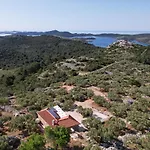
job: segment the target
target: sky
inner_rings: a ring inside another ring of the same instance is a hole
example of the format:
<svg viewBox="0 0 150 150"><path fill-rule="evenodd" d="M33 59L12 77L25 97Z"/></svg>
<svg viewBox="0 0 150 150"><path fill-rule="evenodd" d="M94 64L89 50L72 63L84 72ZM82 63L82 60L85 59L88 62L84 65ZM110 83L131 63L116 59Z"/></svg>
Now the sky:
<svg viewBox="0 0 150 150"><path fill-rule="evenodd" d="M54 30L78 32L83 31L91 32L98 31L150 31L150 0L0 0L0 31L47 31Z"/></svg>

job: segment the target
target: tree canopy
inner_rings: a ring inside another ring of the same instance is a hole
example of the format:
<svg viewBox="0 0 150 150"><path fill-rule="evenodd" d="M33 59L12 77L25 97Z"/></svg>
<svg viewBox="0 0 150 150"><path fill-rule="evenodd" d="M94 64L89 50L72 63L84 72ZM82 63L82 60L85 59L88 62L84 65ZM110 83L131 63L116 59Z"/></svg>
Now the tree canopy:
<svg viewBox="0 0 150 150"><path fill-rule="evenodd" d="M49 125L47 128L46 126L44 133L45 131L45 134L46 138L52 142L54 146L54 148L58 149L57 148L57 147L62 148L66 146L67 146L67 145L70 140L70 134L68 129L64 127L59 127L51 128Z"/></svg>
<svg viewBox="0 0 150 150"><path fill-rule="evenodd" d="M38 134L34 134L32 135L28 138L26 142L22 142L22 143L19 148L19 150L45 150L45 141L44 137Z"/></svg>

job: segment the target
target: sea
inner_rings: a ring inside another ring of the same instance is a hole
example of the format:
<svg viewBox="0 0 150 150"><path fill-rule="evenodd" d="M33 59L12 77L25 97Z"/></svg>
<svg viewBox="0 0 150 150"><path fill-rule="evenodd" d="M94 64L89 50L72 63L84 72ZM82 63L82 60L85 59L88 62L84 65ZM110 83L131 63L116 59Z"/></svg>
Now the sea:
<svg viewBox="0 0 150 150"><path fill-rule="evenodd" d="M89 36L87 36L83 38L95 38L93 39L88 40L86 41L90 44L92 44L98 47L102 47L105 48L112 44L112 43L117 41L118 40L117 38L109 37L98 37L94 36L96 37L92 36L93 37ZM85 33L89 34L87 33L97 34L101 34L105 33L110 34L125 34L130 35L141 34L150 33L150 31L73 31L70 33ZM148 44L136 41L137 40L134 40L130 41L130 42L141 45L146 46L148 46Z"/></svg>
<svg viewBox="0 0 150 150"><path fill-rule="evenodd" d="M92 44L98 47L102 47L105 48L112 44L112 43L117 41L118 40L117 38L109 37L103 37L91 36L93 37L89 36L87 36L83 37L82 35L82 38L92 38L94 39L90 39L86 41L90 44ZM86 33L99 34L106 33L121 34L131 34L129 35L139 34L150 33L150 31L71 31L71 33ZM134 41L130 41L130 42L145 46L147 46L149 45L141 42L139 42L135 40ZM8 33L4 34L6 33L0 33L0 36L7 36L12 35ZM81 37L77 37L80 38L81 38ZM76 36L75 38L77 38Z"/></svg>
<svg viewBox="0 0 150 150"><path fill-rule="evenodd" d="M98 47L101 47L106 48L107 47L118 40L117 38L107 37L95 37L95 39L93 39L87 40L89 44L92 44ZM148 46L148 44L136 41L137 40L134 40L130 41L130 42L141 45L146 46Z"/></svg>

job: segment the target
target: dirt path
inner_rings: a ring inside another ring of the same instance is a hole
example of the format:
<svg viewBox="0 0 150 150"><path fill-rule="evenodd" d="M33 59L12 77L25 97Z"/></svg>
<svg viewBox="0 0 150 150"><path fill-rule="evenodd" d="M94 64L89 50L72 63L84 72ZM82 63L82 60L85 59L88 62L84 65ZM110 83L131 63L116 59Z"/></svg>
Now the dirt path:
<svg viewBox="0 0 150 150"><path fill-rule="evenodd" d="M7 136L19 136L17 135L22 134L22 131L17 130L17 131L10 132L6 132Z"/></svg>
<svg viewBox="0 0 150 150"><path fill-rule="evenodd" d="M104 66L104 67L94 71L88 72L79 72L79 75L83 76L86 75L93 73L95 73L107 68L119 63L121 62L119 61L120 62L115 62L106 66Z"/></svg>
<svg viewBox="0 0 150 150"><path fill-rule="evenodd" d="M79 72L79 75L82 76L92 73L90 72Z"/></svg>
<svg viewBox="0 0 150 150"><path fill-rule="evenodd" d="M2 116L9 117L13 117L13 114L11 113L2 111L1 114L2 112Z"/></svg>
<svg viewBox="0 0 150 150"><path fill-rule="evenodd" d="M93 106L92 106L94 101L91 99L85 101L83 102L75 101L75 104L78 106L82 106L84 108L93 108Z"/></svg>
<svg viewBox="0 0 150 150"><path fill-rule="evenodd" d="M63 85L62 88L66 89L66 90L68 93L74 88L76 87L72 85L72 86L67 85Z"/></svg>
<svg viewBox="0 0 150 150"><path fill-rule="evenodd" d="M100 88L92 86L90 87L89 87L86 89L92 90L94 92L95 96L99 96L104 97L107 102L111 102L110 99L109 100L106 94L107 93L102 92Z"/></svg>
<svg viewBox="0 0 150 150"><path fill-rule="evenodd" d="M119 62L115 62L106 66L104 66L104 67L94 71L93 72L101 71L102 70L114 65L120 63L120 60Z"/></svg>
<svg viewBox="0 0 150 150"><path fill-rule="evenodd" d="M95 105L96 103L91 99L89 99L83 102L74 101L76 102L74 103L78 106L82 106L84 108L88 108L92 109L93 113L94 114L99 117L104 119L105 120L109 119L112 115L107 109L104 109L104 107L101 107L96 105L96 108Z"/></svg>

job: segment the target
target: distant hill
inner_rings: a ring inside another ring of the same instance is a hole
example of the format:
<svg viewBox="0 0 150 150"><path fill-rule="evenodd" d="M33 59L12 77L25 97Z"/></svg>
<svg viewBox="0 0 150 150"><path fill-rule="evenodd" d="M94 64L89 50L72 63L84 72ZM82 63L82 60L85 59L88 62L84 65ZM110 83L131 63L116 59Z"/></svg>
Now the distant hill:
<svg viewBox="0 0 150 150"><path fill-rule="evenodd" d="M19 35L30 36L34 36L49 35L63 37L70 37L85 36L92 36L95 34L91 34L81 33L82 34L75 33L71 33L67 31L63 31L54 30L50 31L42 32L30 31L32 32L28 31L4 31L0 32L0 35Z"/></svg>
<svg viewBox="0 0 150 150"><path fill-rule="evenodd" d="M4 31L0 32L0 36L15 35L33 36L48 35L49 35L61 37L68 38L75 37L92 36L107 37L111 37L119 39L128 40L134 40L148 44L150 44L150 35L149 33L141 34L129 35L131 34L119 34L109 33L95 34L87 33L89 34L83 33L72 33L67 31L63 31L53 30L52 31L40 32L32 31L34 32L22 31Z"/></svg>

